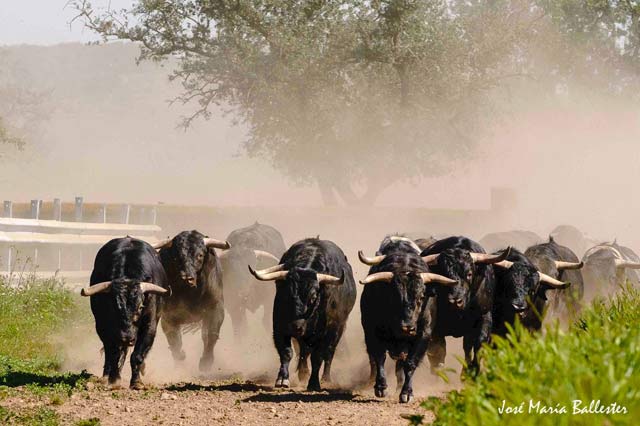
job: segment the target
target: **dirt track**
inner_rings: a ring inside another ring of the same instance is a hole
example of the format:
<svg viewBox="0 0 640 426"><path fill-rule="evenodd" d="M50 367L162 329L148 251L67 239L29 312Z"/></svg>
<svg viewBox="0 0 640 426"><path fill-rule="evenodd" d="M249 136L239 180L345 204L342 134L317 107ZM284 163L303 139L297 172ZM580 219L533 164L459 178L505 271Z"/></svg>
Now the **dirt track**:
<svg viewBox="0 0 640 426"><path fill-rule="evenodd" d="M376 399L365 390L361 393L338 390L308 393L299 389L285 390L274 390L269 386L242 381L209 382L202 381L156 387L146 391L110 390L105 386L89 383L88 390L74 394L62 404L48 406L59 414L64 424L73 424L80 419L99 418L101 425L111 426L160 424L167 425L385 425L408 425L401 415L423 413L418 401L403 405L398 404L396 394L385 399ZM38 401L26 391L2 401L6 408L23 409L42 405L42 400Z"/></svg>

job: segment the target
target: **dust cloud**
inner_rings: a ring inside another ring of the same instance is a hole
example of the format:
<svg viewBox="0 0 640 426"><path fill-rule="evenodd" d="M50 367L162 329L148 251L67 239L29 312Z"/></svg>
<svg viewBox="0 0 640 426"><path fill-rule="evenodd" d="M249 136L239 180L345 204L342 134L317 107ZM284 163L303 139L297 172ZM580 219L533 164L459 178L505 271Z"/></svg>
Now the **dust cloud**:
<svg viewBox="0 0 640 426"><path fill-rule="evenodd" d="M477 240L489 232L524 229L546 236L558 224L573 224L596 240L614 240L633 248L640 247L640 234L634 223L640 210L640 201L634 197L640 176L640 111L628 103L560 94L552 101L532 100L530 104L498 122L492 122L473 159L457 162L447 176L395 183L382 193L373 207L323 208L317 188L294 186L262 162L237 155L246 130L232 123L233 118L214 110L212 120L196 122L187 132L176 127L180 116L190 113L189 106L168 106L166 101L178 93L179 87L167 81L168 67L146 63L134 65L137 47L119 43L100 46L62 45L47 47L22 46L5 48L28 72L30 80L46 94L49 115L36 137L23 151L6 153L0 185L4 199L20 200L82 197L97 202L165 203L171 205L210 206L197 216L158 217L165 233L195 228L219 238L257 220L278 228L289 245L302 238L318 235L335 241L348 254L357 280L366 274L366 268L357 262L357 250L373 254L385 234L410 232L428 235L465 234ZM249 334L240 342L234 341L230 318L226 317L216 349L213 379L237 377L273 384L279 362L268 331L263 330L260 311L249 316ZM178 365L172 359L163 333L160 329L147 363L146 381L157 383L193 380L200 377L197 367L202 348L199 331L185 337L186 361ZM356 388L365 384L369 370L357 301L334 364L335 386ZM68 339L66 368L101 374L100 344L90 323ZM448 339L447 367L454 369L451 385L430 375L424 364L416 374L416 395L439 393L459 385L460 364L455 356L462 356L460 339ZM491 211L490 190L494 187L513 188L518 201L504 212ZM393 385L393 366L388 364L389 382Z"/></svg>

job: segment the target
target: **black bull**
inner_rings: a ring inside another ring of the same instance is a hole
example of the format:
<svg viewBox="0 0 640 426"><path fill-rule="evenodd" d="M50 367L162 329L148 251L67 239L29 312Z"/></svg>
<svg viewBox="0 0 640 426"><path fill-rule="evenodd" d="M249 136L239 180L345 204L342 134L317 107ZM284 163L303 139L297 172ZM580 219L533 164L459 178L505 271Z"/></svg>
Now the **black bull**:
<svg viewBox="0 0 640 426"><path fill-rule="evenodd" d="M111 385L117 386L120 380L120 373L130 346L135 346L130 359L132 373L130 384L131 388L141 388L140 375L144 373L144 361L153 343L163 307L163 298L158 294L166 294L168 287L167 277L156 252L149 244L143 241L128 237L110 240L97 253L90 281L91 286L81 291L82 296L91 296L90 305L95 319L96 331L103 344L105 357L103 375Z"/></svg>
<svg viewBox="0 0 640 426"><path fill-rule="evenodd" d="M209 238L196 231L183 231L172 239L165 241L158 245L160 258L167 274L169 284L173 294L167 301L162 324L173 358L177 361L185 360L186 355L182 349L182 325L194 323L196 327L200 326L204 348L199 364L200 371L209 371L213 365L214 350L224 318L224 301L220 263L214 248L228 249L228 243Z"/></svg>
<svg viewBox="0 0 640 426"><path fill-rule="evenodd" d="M348 316L355 304L356 290L351 267L341 249L331 241L309 238L296 243L287 250L277 266L260 271L251 271L259 281L276 281L276 291L273 313L273 332L274 342L280 358L280 366L276 381L276 387L289 387L289 365L293 354L291 342L292 337L298 342L300 348L298 372L301 381L305 379L308 373L307 360L310 354L312 367L307 389L312 390L320 390L320 367L324 361L323 382L331 382L331 366L336 348L345 329Z"/></svg>
<svg viewBox="0 0 640 426"><path fill-rule="evenodd" d="M374 389L376 397L385 397L387 385L384 365L387 351L396 361L396 373L398 386L401 390L399 398L401 403L409 402L413 396L412 380L415 370L422 360L426 352L434 319L432 315L435 302L435 283L454 285L455 281L428 272L428 268L417 251L404 245L397 245L391 250L385 239L377 253L386 253L368 259L360 251L359 255L362 262L371 266L369 274L361 283L365 285L361 298L361 322L364 330L366 347L371 366L371 382L375 381Z"/></svg>
<svg viewBox="0 0 640 426"><path fill-rule="evenodd" d="M476 242L464 237L449 237L435 243L423 251L421 255L433 272L456 281L455 285L436 288L436 303L430 306L432 316L436 318L430 331L431 339L427 353L433 371L443 365L446 354L445 336L463 337L463 346L467 368L474 374L478 368L478 352L482 344L489 341L492 328L492 314L495 289L495 277L492 263L503 261L508 254L509 250L500 255L487 255L482 247Z"/></svg>
<svg viewBox="0 0 640 426"><path fill-rule="evenodd" d="M286 249L282 236L276 229L267 225L256 223L253 225L235 230L228 235L227 240L231 247L229 250L225 250L220 257L223 272L225 308L231 318L235 337L239 340L247 332L247 311L256 312L262 305L264 309L263 324L266 330L271 330L272 326L273 296L273 289L257 281L247 270L247 264L256 269L261 269L271 266L276 265Z"/></svg>

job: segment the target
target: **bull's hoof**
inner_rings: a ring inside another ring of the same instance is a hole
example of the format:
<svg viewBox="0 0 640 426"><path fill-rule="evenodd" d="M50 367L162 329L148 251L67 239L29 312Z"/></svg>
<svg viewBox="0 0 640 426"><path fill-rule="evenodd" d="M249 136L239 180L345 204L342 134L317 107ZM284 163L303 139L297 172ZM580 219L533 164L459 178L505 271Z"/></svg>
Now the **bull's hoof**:
<svg viewBox="0 0 640 426"><path fill-rule="evenodd" d="M382 388L374 388L374 392L375 396L379 398L383 398L387 396L387 393L386 389Z"/></svg>
<svg viewBox="0 0 640 426"><path fill-rule="evenodd" d="M110 389L113 390L119 390L124 388L119 378L118 380L112 381L110 381L109 386Z"/></svg>
<svg viewBox="0 0 640 426"><path fill-rule="evenodd" d="M186 358L186 353L183 350L172 352L172 354L175 361L184 361Z"/></svg>
<svg viewBox="0 0 640 426"><path fill-rule="evenodd" d="M434 375L438 376L440 372L444 369L444 363L439 363L434 366L435 365L431 365L430 369L430 373L433 375Z"/></svg>
<svg viewBox="0 0 640 426"><path fill-rule="evenodd" d="M321 387L319 383L309 383L307 387L307 391L313 391L318 392L322 390Z"/></svg>
<svg viewBox="0 0 640 426"><path fill-rule="evenodd" d="M289 388L290 384L289 379L279 378L276 380L275 387L278 388Z"/></svg>
<svg viewBox="0 0 640 426"><path fill-rule="evenodd" d="M408 403L412 401L413 399L413 395L409 393L401 393L399 397L399 402L402 403Z"/></svg>
<svg viewBox="0 0 640 426"><path fill-rule="evenodd" d="M133 390L145 390L146 388L145 384L142 381L138 380L139 381L131 382L130 387Z"/></svg>
<svg viewBox="0 0 640 426"><path fill-rule="evenodd" d="M206 373L211 371L212 370L213 362L213 358L201 358L200 362L199 363L199 368L200 372Z"/></svg>

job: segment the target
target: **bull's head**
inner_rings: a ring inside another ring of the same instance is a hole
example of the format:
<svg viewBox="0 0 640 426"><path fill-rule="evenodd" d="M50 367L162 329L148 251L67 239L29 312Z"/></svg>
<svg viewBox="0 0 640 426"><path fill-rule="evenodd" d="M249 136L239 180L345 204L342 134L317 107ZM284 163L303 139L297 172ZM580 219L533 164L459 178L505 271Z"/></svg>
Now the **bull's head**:
<svg viewBox="0 0 640 426"><path fill-rule="evenodd" d="M456 284L448 287L448 291L446 295L448 302L453 305L458 309L463 310L469 305L472 291L477 287L478 283L474 283L474 280L481 278L477 270L477 265L490 265L504 260L509 255L510 247L501 254L494 255L470 252L466 250L457 248L445 249L440 253L423 256L423 260L429 265L436 266L436 270L445 276L456 281Z"/></svg>
<svg viewBox="0 0 640 426"><path fill-rule="evenodd" d="M135 343L140 319L143 312L145 298L145 294L166 294L168 290L152 283L126 279L116 279L116 280L99 283L90 286L81 290L81 295L87 297L91 296L102 295L109 298L113 311L115 311L117 318L116 322L117 328L114 332L116 339L120 342L122 346L133 346Z"/></svg>
<svg viewBox="0 0 640 426"><path fill-rule="evenodd" d="M369 275L359 283L366 285L374 283L385 283L392 292L393 296L388 302L390 311L394 313L393 317L393 333L400 337L410 337L416 335L418 328L418 321L424 306L428 294L427 287L434 284L455 285L457 282L441 275L425 272L417 272L411 271L407 272L377 272Z"/></svg>
<svg viewBox="0 0 640 426"><path fill-rule="evenodd" d="M197 287L198 283L198 278L209 255L209 248L230 249L229 242L221 241L207 237L196 230L182 232L170 240L166 240L153 247L161 251L161 257L167 257L169 261L163 263L168 274L172 279L192 288Z"/></svg>
<svg viewBox="0 0 640 426"><path fill-rule="evenodd" d="M594 286L593 290L608 292L616 289L622 286L626 283L628 277L627 270L632 269L640 269L640 263L623 259L621 254L617 249L605 246L603 249L596 251L585 258L585 264L582 272L585 282L589 283Z"/></svg>
<svg viewBox="0 0 640 426"><path fill-rule="evenodd" d="M231 289L239 299L245 299L251 290L250 283L254 282L252 277L247 272L246 265L250 265L254 268L258 269L277 264L279 260L277 257L265 251L252 249L245 247L237 246L224 251L220 256L225 284L225 291L231 284Z"/></svg>
<svg viewBox="0 0 640 426"><path fill-rule="evenodd" d="M306 268L294 267L288 270L284 270L284 265L279 264L273 267L256 271L249 265L249 272L261 281L276 281L277 287L277 294L276 299L281 307L288 307L285 320L290 334L295 337L300 337L305 334L307 323L316 313L321 301L321 285L333 285L338 286L344 284L345 272L339 277L327 274L319 273L311 269Z"/></svg>

